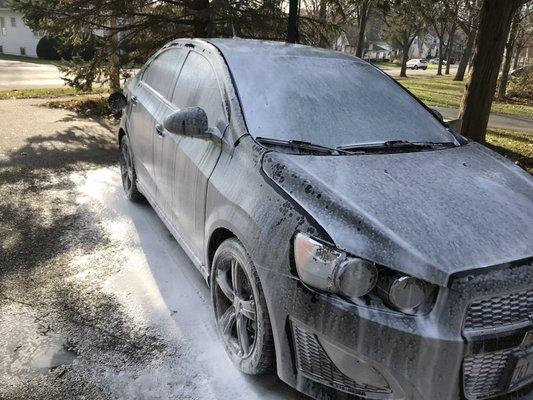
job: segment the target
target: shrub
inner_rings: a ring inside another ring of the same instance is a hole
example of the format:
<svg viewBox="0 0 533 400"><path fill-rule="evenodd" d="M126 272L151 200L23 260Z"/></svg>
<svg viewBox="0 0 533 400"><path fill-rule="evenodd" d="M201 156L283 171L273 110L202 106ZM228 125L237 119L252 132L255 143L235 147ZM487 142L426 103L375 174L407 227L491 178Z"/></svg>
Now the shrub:
<svg viewBox="0 0 533 400"><path fill-rule="evenodd" d="M526 99L533 100L533 72L528 74L523 74L518 76L514 76L510 78L509 84L507 92L509 97L513 97L522 98Z"/></svg>
<svg viewBox="0 0 533 400"><path fill-rule="evenodd" d="M58 39L51 37L45 36L40 39L37 45L36 50L37 56L40 58L50 60L59 60L62 58L60 54L59 47L60 45Z"/></svg>

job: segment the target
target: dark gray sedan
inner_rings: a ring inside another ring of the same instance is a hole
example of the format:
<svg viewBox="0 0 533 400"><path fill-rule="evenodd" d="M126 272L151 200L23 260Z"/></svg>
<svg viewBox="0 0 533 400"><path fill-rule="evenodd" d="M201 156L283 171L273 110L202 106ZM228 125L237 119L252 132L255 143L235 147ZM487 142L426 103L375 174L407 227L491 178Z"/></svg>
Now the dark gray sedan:
<svg viewBox="0 0 533 400"><path fill-rule="evenodd" d="M533 180L526 172L484 146L469 141L449 129L436 112L429 109L379 69L346 54L297 45L236 39L176 40L157 52L128 84L125 95L118 93L109 98L113 106L124 110L119 132L123 186L129 200L146 197L210 285L217 327L228 354L240 370L251 375L275 371L284 382L315 398L361 397L370 399L439 400L489 398L518 390L529 391L533 378Z"/></svg>

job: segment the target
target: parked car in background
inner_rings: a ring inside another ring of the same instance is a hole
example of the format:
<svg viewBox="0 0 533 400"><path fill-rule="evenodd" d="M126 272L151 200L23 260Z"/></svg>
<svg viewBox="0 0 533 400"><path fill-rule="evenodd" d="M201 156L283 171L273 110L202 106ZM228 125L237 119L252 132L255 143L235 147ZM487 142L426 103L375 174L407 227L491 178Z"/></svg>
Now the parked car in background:
<svg viewBox="0 0 533 400"><path fill-rule="evenodd" d="M425 59L412 59L406 62L407 69L408 68L415 69L421 69L426 70L427 68L427 60Z"/></svg>
<svg viewBox="0 0 533 400"><path fill-rule="evenodd" d="M431 111L380 69L347 54L299 45L238 39L193 40L175 40L156 53L127 84L125 94L112 94L109 104L124 110L118 134L123 188L128 199L146 198L210 285L216 327L228 355L242 372L259 375L275 370L283 381L314 398L346 398L347 394L372 399L436 400L485 399L519 389L533 382L533 181L530 175L497 153L452 131Z"/></svg>
<svg viewBox="0 0 533 400"><path fill-rule="evenodd" d="M429 60L429 63L438 65L439 63L439 58L433 58Z"/></svg>

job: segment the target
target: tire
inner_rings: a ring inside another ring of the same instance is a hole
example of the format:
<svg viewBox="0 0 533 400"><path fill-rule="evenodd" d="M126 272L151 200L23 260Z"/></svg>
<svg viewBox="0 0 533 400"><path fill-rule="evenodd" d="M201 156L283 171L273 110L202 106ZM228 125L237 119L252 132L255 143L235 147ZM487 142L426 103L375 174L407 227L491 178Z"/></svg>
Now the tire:
<svg viewBox="0 0 533 400"><path fill-rule="evenodd" d="M418 66L416 64L413 68L414 70L418 70Z"/></svg>
<svg viewBox="0 0 533 400"><path fill-rule="evenodd" d="M131 201L140 201L143 197L137 187L136 180L136 174L128 136L124 135L121 139L120 144L120 151L119 160L121 172L122 185L126 198Z"/></svg>
<svg viewBox="0 0 533 400"><path fill-rule="evenodd" d="M234 237L226 240L219 246L214 255L210 279L211 294L217 330L227 353L234 364L244 373L252 375L266 374L273 371L275 355L272 331L264 294L254 264L241 242Z"/></svg>

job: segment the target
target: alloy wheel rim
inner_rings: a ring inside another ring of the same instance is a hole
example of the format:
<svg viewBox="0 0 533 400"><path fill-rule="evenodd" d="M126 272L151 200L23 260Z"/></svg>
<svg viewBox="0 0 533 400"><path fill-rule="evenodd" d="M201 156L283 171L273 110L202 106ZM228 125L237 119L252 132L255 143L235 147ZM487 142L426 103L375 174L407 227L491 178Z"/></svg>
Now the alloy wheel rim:
<svg viewBox="0 0 533 400"><path fill-rule="evenodd" d="M246 358L252 353L255 346L257 329L257 317L253 290L249 279L244 269L236 259L232 258L225 262L217 269L215 282L216 286L215 290L216 312L217 322L224 341L230 348L234 354L241 358Z"/></svg>
<svg viewBox="0 0 533 400"><path fill-rule="evenodd" d="M120 161L121 173L122 182L124 190L129 193L131 189L133 181L133 169L131 163L131 158L129 155L129 151L127 146L128 145L124 144L122 145Z"/></svg>

